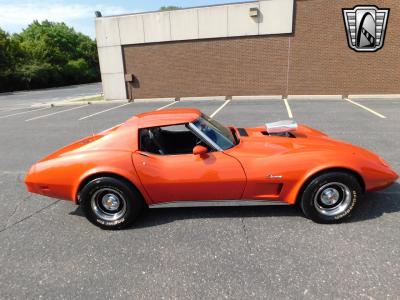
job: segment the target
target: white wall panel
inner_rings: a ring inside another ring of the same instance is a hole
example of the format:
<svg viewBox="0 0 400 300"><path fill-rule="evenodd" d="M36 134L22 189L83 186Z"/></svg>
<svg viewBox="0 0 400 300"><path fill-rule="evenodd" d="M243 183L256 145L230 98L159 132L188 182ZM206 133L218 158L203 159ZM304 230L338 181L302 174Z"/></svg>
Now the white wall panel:
<svg viewBox="0 0 400 300"><path fill-rule="evenodd" d="M144 29L143 24L142 15L134 15L130 16L124 16L119 18L119 27L121 40L121 44L124 45L133 44L144 43L145 39L144 38Z"/></svg>
<svg viewBox="0 0 400 300"><path fill-rule="evenodd" d="M170 12L158 12L156 13L151 13L142 15L144 26L144 39L146 43L155 42L166 41L170 41L171 39Z"/></svg>
<svg viewBox="0 0 400 300"><path fill-rule="evenodd" d="M262 17L262 21L259 25L259 35L268 34L276 34L291 33L293 24L293 16L294 0L282 0L278 1L260 1L260 9Z"/></svg>
<svg viewBox="0 0 400 300"><path fill-rule="evenodd" d="M199 38L209 38L226 37L228 34L228 6L218 6L216 7L211 7L203 8L198 10L199 34Z"/></svg>
<svg viewBox="0 0 400 300"><path fill-rule="evenodd" d="M121 44L118 25L118 18L116 17L113 17L109 18L96 18L95 24L96 26L96 36L97 44L99 47L121 45Z"/></svg>
<svg viewBox="0 0 400 300"><path fill-rule="evenodd" d="M109 46L171 41L209 38L245 36L254 35L291 33L293 22L293 12L294 0L262 0L262 1L187 9L173 11L136 14L121 16L96 18L96 28L97 42L100 47ZM250 17L249 12L250 8L259 8L261 17Z"/></svg>
<svg viewBox="0 0 400 300"><path fill-rule="evenodd" d="M253 7L259 8L258 2L254 3L246 3L238 5L232 5L228 7L228 36L237 36L258 35L258 22L257 18L253 18L249 16L249 12L250 8L255 8Z"/></svg>
<svg viewBox="0 0 400 300"><path fill-rule="evenodd" d="M109 47L99 47L98 50L99 57L100 67L102 73L119 73L124 72L121 46L111 46Z"/></svg>
<svg viewBox="0 0 400 300"><path fill-rule="evenodd" d="M178 10L170 12L171 30L171 40L179 40L198 39L198 18L197 9L192 9L188 10Z"/></svg>
<svg viewBox="0 0 400 300"><path fill-rule="evenodd" d="M118 73L120 74L102 74L102 80L103 92L106 100L116 100L125 99L127 98L126 91L126 87L124 79L124 74L122 73Z"/></svg>

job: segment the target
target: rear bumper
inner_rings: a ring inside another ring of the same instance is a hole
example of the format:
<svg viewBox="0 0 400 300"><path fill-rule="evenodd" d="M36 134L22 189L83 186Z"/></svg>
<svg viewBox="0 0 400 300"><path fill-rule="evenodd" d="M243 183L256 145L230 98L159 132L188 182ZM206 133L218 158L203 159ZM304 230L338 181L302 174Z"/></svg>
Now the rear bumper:
<svg viewBox="0 0 400 300"><path fill-rule="evenodd" d="M36 165L33 165L29 170L24 180L27 191L33 193L43 195L49 197L66 200L73 200L70 197L71 186L66 185L62 184L59 184L52 182L41 175L41 173L37 171Z"/></svg>

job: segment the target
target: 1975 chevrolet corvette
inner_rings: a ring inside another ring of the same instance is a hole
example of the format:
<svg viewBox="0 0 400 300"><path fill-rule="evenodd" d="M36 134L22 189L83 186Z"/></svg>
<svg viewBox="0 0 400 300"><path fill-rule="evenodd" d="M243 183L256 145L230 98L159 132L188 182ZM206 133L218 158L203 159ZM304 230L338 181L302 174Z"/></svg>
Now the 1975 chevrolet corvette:
<svg viewBox="0 0 400 300"><path fill-rule="evenodd" d="M53 153L33 165L26 176L25 182L29 191L46 196L74 201L81 206L89 221L102 228L117 229L129 226L143 209L149 206L164 205L170 203L188 204L225 203L229 200L241 204L298 204L306 217L321 223L337 222L349 216L364 193L385 188L392 184L399 177L381 157L364 149L330 138L322 132L290 121L282 121L255 128L226 127L195 109L173 109L140 114L117 126L95 135L80 140Z"/></svg>

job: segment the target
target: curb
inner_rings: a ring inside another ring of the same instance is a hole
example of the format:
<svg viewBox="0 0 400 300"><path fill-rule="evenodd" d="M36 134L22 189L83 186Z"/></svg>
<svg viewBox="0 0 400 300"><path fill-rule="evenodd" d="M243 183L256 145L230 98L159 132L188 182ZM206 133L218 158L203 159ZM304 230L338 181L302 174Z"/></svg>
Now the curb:
<svg viewBox="0 0 400 300"><path fill-rule="evenodd" d="M167 98L148 98L138 99L134 99L133 102L142 103L160 102L167 102L176 101L176 99L174 98L169 97Z"/></svg>
<svg viewBox="0 0 400 300"><path fill-rule="evenodd" d="M78 97L73 98L69 99L61 100L67 102L84 101L90 101L90 99L97 97L101 97L104 95L102 94L93 94L93 95ZM98 99L97 101L99 101Z"/></svg>
<svg viewBox="0 0 400 300"><path fill-rule="evenodd" d="M400 99L400 94L381 94L371 95L363 94L365 95L359 94L355 95L349 95L347 98L358 100L372 100L376 99L383 100L389 100Z"/></svg>
<svg viewBox="0 0 400 300"><path fill-rule="evenodd" d="M287 98L287 100L342 100L344 96L340 95L289 95Z"/></svg>
<svg viewBox="0 0 400 300"><path fill-rule="evenodd" d="M77 106L86 105L84 104L94 105L111 104L126 103L129 101L125 100L106 100L104 101L73 101L75 102L65 101L52 102L42 103L36 103L31 105L31 108L35 108L54 107Z"/></svg>
<svg viewBox="0 0 400 300"><path fill-rule="evenodd" d="M224 101L228 98L225 96L203 96L199 97L182 97L178 100L181 101L203 101L208 100L213 101L211 100L220 101Z"/></svg>
<svg viewBox="0 0 400 300"><path fill-rule="evenodd" d="M282 100L282 95L260 95L258 96L232 96L232 100Z"/></svg>

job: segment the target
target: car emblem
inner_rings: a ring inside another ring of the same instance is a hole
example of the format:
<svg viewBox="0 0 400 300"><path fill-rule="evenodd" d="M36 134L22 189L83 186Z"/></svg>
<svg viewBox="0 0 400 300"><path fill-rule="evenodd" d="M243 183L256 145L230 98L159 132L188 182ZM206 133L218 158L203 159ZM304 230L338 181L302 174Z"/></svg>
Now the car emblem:
<svg viewBox="0 0 400 300"><path fill-rule="evenodd" d="M350 48L358 52L372 52L377 51L383 47L385 35L390 9L380 9L375 6L356 6L352 9L342 9L346 31L347 31L348 43Z"/></svg>

